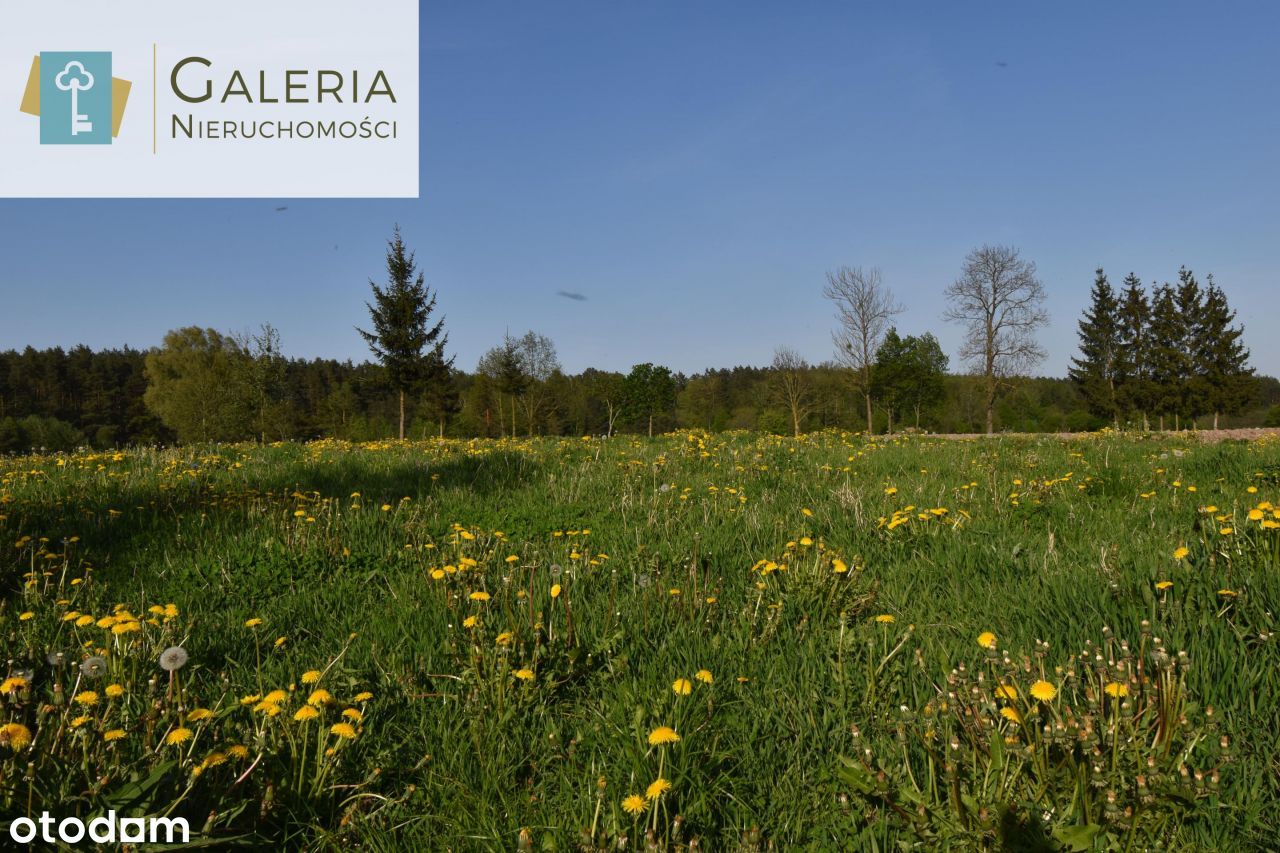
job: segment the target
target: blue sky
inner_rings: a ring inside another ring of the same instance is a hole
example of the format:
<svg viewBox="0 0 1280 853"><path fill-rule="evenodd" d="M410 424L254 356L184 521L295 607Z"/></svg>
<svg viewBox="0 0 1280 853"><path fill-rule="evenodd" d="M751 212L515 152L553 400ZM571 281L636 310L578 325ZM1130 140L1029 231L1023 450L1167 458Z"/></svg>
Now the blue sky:
<svg viewBox="0 0 1280 853"><path fill-rule="evenodd" d="M363 322L368 277L380 277L384 241L397 221L440 299L458 366L468 368L509 329L550 335L568 371L655 361L688 373L712 366L768 363L776 345L790 345L815 362L830 357L831 310L820 297L824 271L842 265L878 266L907 311L897 319L904 332L934 331L953 354L961 333L941 321L941 296L969 249L986 242L1013 244L1036 263L1049 294L1046 374L1064 374L1095 267L1103 265L1116 283L1131 269L1147 281L1175 279L1179 264L1216 276L1240 314L1259 371L1280 375L1280 351L1265 338L1280 317L1273 276L1280 267L1280 110L1275 99L1280 4L1044 4L1006 3L432 3L422 6L422 198L415 201L0 201L0 346L152 346L172 327L195 324L235 331L273 322L289 355L364 359L368 352L352 327ZM560 290L582 293L585 302L558 297Z"/></svg>

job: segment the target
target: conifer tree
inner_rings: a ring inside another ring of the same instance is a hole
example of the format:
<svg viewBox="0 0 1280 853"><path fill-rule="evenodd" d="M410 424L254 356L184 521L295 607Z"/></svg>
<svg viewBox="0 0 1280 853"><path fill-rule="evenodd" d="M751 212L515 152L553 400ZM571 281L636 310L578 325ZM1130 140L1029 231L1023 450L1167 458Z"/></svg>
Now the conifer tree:
<svg viewBox="0 0 1280 853"><path fill-rule="evenodd" d="M1201 321L1203 294L1193 272L1184 266L1179 269L1179 281L1175 297L1176 307L1181 319L1181 346L1185 361L1182 379L1177 389L1177 408L1175 414L1175 428L1179 416L1194 419L1205 412L1202 384L1195 380L1200 368L1196 361L1196 347L1201 335L1198 330Z"/></svg>
<svg viewBox="0 0 1280 853"><path fill-rule="evenodd" d="M1213 429L1218 429L1220 415L1238 413L1251 398L1254 385L1252 368L1248 366L1249 351L1241 341L1243 328L1232 325L1237 313L1230 308L1225 293L1215 284L1212 275L1208 276L1199 318L1195 328L1195 345L1193 350L1197 371L1198 396L1213 415Z"/></svg>
<svg viewBox="0 0 1280 853"><path fill-rule="evenodd" d="M1159 429L1164 430L1166 416L1176 416L1180 413L1183 401L1183 388L1189 376L1189 359L1186 348L1186 317L1180 313L1174 289L1167 283L1155 288L1152 299L1151 320L1149 331L1149 358L1152 387L1151 406L1159 416Z"/></svg>
<svg viewBox="0 0 1280 853"><path fill-rule="evenodd" d="M1119 326L1118 333L1124 380L1121 386L1121 405L1124 410L1138 412L1141 416L1144 431L1149 429L1149 414L1152 404L1150 334L1151 306L1140 279L1132 271L1124 280L1125 287L1119 309Z"/></svg>
<svg viewBox="0 0 1280 853"><path fill-rule="evenodd" d="M1124 379L1124 365L1121 357L1119 303L1103 269L1097 268L1091 294L1092 302L1079 323L1080 356L1072 359L1068 374L1080 390L1090 411L1111 421L1118 426L1120 407L1119 389Z"/></svg>
<svg viewBox="0 0 1280 853"><path fill-rule="evenodd" d="M442 319L431 325L430 320L436 304L436 295L425 285L422 273L417 270L414 254L406 249L397 225L386 252L387 284L383 287L370 280L375 303L366 303L373 327L372 331L357 329L387 373L390 384L399 395L399 439L405 438L405 402L407 394L420 383L443 381L453 360L444 358L443 350L447 340Z"/></svg>

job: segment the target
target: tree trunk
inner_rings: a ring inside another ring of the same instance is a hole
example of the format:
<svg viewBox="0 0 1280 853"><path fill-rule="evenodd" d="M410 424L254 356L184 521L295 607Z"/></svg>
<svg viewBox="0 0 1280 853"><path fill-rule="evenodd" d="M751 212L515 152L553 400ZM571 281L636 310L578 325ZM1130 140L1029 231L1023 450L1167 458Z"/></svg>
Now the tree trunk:
<svg viewBox="0 0 1280 853"><path fill-rule="evenodd" d="M872 398L869 390L864 393L866 407L867 427L867 436L874 435L873 422Z"/></svg>
<svg viewBox="0 0 1280 853"><path fill-rule="evenodd" d="M511 400L511 438L514 439L517 437L516 432L517 428L516 419L516 399L513 393Z"/></svg>
<svg viewBox="0 0 1280 853"><path fill-rule="evenodd" d="M650 413L648 419L648 435L651 439L653 436L653 415L654 414Z"/></svg>
<svg viewBox="0 0 1280 853"><path fill-rule="evenodd" d="M1213 418L1213 430L1217 431L1219 427L1219 412L1215 411Z"/></svg>
<svg viewBox="0 0 1280 853"><path fill-rule="evenodd" d="M1149 418L1147 412L1144 410L1142 413L1143 431L1148 432L1150 431L1150 427Z"/></svg>
<svg viewBox="0 0 1280 853"><path fill-rule="evenodd" d="M444 433L445 423L443 416L439 422L439 437L442 438L444 437Z"/></svg>
<svg viewBox="0 0 1280 853"><path fill-rule="evenodd" d="M405 393L402 389L399 393L399 439L404 441L405 435Z"/></svg>

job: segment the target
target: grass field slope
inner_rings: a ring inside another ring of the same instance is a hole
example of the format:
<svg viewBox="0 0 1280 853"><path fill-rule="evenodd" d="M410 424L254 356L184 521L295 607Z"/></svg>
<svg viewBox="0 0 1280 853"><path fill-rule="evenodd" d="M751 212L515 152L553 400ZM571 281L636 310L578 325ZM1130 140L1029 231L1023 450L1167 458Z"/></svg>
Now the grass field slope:
<svg viewBox="0 0 1280 853"><path fill-rule="evenodd" d="M0 638L0 824L28 814L184 816L200 839L248 849L661 850L1267 850L1280 835L1280 688L1280 439L1219 441L1123 434L951 440L825 432L794 439L750 433L683 432L657 437L234 445L0 459Z"/></svg>

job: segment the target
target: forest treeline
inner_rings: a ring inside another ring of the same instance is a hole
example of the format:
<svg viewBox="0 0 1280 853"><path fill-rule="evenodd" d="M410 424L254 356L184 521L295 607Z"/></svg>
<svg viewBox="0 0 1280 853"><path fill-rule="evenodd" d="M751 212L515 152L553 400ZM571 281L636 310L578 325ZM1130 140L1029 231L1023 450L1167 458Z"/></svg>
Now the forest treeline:
<svg viewBox="0 0 1280 853"><path fill-rule="evenodd" d="M900 335L891 319L902 310L876 269L842 267L828 274L824 295L835 306L834 359L812 366L790 347L779 346L770 366L714 369L687 376L655 363L636 364L625 373L589 368L575 375L564 372L552 340L533 331L503 338L468 373L454 364L442 318L433 317L436 299L396 230L386 249L386 284L370 283L369 330L359 329L375 361L287 358L278 331L268 324L251 334L228 334L198 326L171 330L158 348L94 351L84 347L0 351L0 453L218 441L335 438L360 441L396 437L480 437L663 432L676 428L747 429L796 434L827 428L889 432L905 429L942 433L1080 431L1102 428L1280 426L1280 380L1255 376L1235 313L1211 275L1202 286L1190 269L1180 269L1177 284L1146 286L1132 273L1117 292L1099 268L1088 306L1078 323L1080 346L1066 378L1034 377L1031 370L1045 357L1035 335L1048 321L1036 268L1011 247L983 246L967 255L960 277L947 289L945 319L965 327L957 373L933 334Z"/></svg>
<svg viewBox="0 0 1280 853"><path fill-rule="evenodd" d="M0 452L24 452L32 448L65 449L86 445L104 449L137 444L171 444L179 437L145 404L147 352L131 349L93 351L81 346L68 350L59 348L0 352ZM378 364L323 359L282 359L266 412L252 408L250 379L242 379L241 400L226 407L210 438L304 439L331 436L358 441L395 436L399 399ZM672 404L654 410L656 432L685 426L717 430L742 428L792 432L791 415L780 390L782 371L773 367L740 367L711 370L691 376L672 374ZM589 369L575 375L554 371L545 379L534 413L533 432L550 435L605 434L612 414L615 431L647 432L648 412L640 407L628 409L622 395L626 374ZM1023 378L1014 381L997 403L996 428L1014 431L1085 430L1107 425L1111 419L1091 412L1079 385L1067 378ZM451 437L497 436L511 432L510 400L489 376L454 369L449 380L456 390L456 403L444 412L444 432ZM847 367L826 364L808 368L813 405L802 417L802 431L832 427L855 430L865 427L861 400L851 391ZM984 426L980 377L947 374L942 379L942 395L920 412L919 429L937 432L976 432ZM1226 426L1280 425L1280 380L1259 376L1252 405L1224 422ZM439 434L441 410L438 400L409 396L410 434L417 437ZM516 430L521 436L530 432L526 408L516 405ZM887 428L888 413L877 408L876 429ZM899 425L917 427L914 410Z"/></svg>

